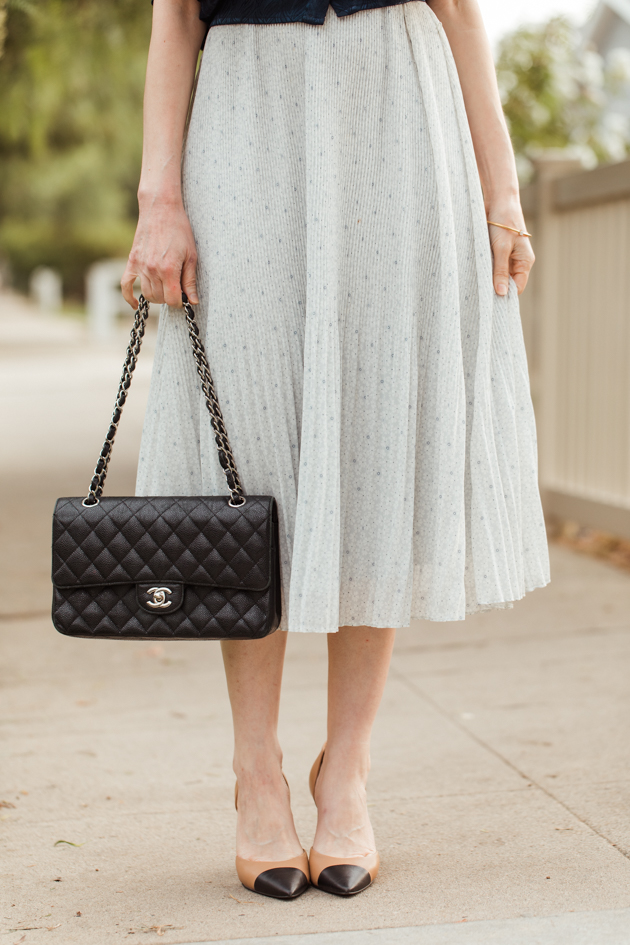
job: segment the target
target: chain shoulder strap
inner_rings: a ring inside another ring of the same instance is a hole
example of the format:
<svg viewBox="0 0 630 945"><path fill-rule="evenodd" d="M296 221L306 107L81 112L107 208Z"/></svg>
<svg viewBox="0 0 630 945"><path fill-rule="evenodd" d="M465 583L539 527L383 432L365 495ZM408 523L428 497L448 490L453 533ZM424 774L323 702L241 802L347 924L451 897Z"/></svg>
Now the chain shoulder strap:
<svg viewBox="0 0 630 945"><path fill-rule="evenodd" d="M234 507L242 506L246 501L213 382L205 350L201 340L193 309L186 295L182 293L182 299L192 351L215 437L220 464L224 472L230 496L229 504ZM140 294L138 308L135 314L109 430L98 459L88 493L82 504L87 507L98 505L103 492L114 441L142 343L149 314L149 302Z"/></svg>

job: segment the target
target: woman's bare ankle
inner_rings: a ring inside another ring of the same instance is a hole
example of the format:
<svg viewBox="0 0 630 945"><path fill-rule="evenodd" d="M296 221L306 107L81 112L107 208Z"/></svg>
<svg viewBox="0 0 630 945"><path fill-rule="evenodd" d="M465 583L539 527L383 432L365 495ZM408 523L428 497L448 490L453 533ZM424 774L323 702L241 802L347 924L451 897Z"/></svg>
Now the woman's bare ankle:
<svg viewBox="0 0 630 945"><path fill-rule="evenodd" d="M259 785L268 783L273 785L283 778L282 771L283 756L279 745L271 743L269 746L262 748L258 745L253 748L243 748L235 750L233 761L233 770L239 783L244 786L250 783L255 783Z"/></svg>
<svg viewBox="0 0 630 945"><path fill-rule="evenodd" d="M323 783L337 785L343 788L348 788L366 785L371 765L370 760L369 743L364 745L356 744L338 743L331 740L326 746L322 765L315 789Z"/></svg>

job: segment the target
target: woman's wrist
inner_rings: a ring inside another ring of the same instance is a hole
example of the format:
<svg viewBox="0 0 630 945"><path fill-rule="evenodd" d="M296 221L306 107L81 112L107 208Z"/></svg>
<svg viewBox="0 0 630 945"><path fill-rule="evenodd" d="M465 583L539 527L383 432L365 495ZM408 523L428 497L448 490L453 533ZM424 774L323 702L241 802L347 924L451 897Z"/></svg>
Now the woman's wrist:
<svg viewBox="0 0 630 945"><path fill-rule="evenodd" d="M164 206L179 207L183 205L181 186L181 182L179 178L176 181L155 183L152 182L148 183L141 180L137 194L139 207L140 211L150 208L157 204Z"/></svg>
<svg viewBox="0 0 630 945"><path fill-rule="evenodd" d="M508 209L513 208L520 210L520 189L510 142L499 160L497 152L489 167L488 162L480 161L480 175L486 210L499 207Z"/></svg>
<svg viewBox="0 0 630 945"><path fill-rule="evenodd" d="M522 228L524 224L524 218L519 196L520 195L516 194L491 200L485 199L486 218L490 221L494 221L506 225Z"/></svg>

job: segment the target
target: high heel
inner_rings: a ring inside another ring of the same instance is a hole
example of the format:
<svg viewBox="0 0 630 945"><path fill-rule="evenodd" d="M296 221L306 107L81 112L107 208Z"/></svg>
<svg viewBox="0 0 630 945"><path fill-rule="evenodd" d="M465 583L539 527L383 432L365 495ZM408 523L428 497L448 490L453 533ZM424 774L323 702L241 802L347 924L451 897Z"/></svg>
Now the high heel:
<svg viewBox="0 0 630 945"><path fill-rule="evenodd" d="M294 899L304 893L309 886L310 880L309 860L304 849L301 855L282 861L255 861L236 856L236 869L239 880L248 889L262 895L285 900ZM238 782L235 786L235 807L238 811Z"/></svg>
<svg viewBox="0 0 630 945"><path fill-rule="evenodd" d="M379 870L380 861L378 852L361 856L333 857L318 852L312 847L309 855L310 877L312 884L321 890L340 896L349 896L354 895L369 887L376 878ZM322 766L326 745L324 745L311 770L309 780L310 792L314 799L315 786Z"/></svg>

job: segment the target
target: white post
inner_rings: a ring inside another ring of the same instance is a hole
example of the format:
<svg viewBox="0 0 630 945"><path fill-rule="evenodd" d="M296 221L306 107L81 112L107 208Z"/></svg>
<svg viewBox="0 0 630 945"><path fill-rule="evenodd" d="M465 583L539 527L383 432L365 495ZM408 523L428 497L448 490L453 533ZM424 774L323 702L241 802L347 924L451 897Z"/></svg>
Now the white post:
<svg viewBox="0 0 630 945"><path fill-rule="evenodd" d="M120 282L126 266L126 259L112 259L94 263L89 269L86 276L86 289L89 331L96 339L105 340L113 336L116 316L120 313L126 311L127 306L122 296Z"/></svg>
<svg viewBox="0 0 630 945"><path fill-rule="evenodd" d="M30 294L37 304L41 311L49 313L58 312L62 306L62 278L58 271L48 267L40 266L33 270L30 277L29 284Z"/></svg>

